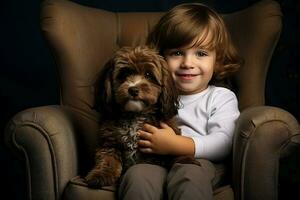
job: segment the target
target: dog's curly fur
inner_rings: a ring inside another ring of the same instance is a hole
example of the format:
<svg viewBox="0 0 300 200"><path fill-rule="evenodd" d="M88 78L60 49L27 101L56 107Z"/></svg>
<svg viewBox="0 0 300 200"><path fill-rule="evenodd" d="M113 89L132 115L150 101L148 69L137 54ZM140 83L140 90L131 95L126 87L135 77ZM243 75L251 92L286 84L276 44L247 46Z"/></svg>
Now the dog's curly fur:
<svg viewBox="0 0 300 200"><path fill-rule="evenodd" d="M136 133L146 123L158 126L160 121L163 121L173 128L177 134L180 134L175 123L174 124L173 118L177 113L179 103L177 91L171 75L167 68L167 62L155 51L143 45L138 47L124 47L117 51L114 56L104 67L96 85L96 108L102 115L102 121L98 135L98 141L99 147L96 151L94 168L89 172L85 178L89 187L95 188L99 188L103 186L116 184L120 176L131 166L138 163L149 163L158 164L167 167L175 161L174 157L149 154L144 154L138 151L138 137ZM184 162L193 162L193 158L187 161L185 156ZM176 160L180 163L180 158Z"/></svg>

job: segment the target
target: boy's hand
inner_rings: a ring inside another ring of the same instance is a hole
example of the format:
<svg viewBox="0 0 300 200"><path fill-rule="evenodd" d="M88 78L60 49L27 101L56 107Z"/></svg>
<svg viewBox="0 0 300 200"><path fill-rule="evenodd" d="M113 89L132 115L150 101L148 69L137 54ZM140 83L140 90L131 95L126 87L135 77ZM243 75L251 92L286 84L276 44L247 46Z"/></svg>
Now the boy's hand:
<svg viewBox="0 0 300 200"><path fill-rule="evenodd" d="M140 146L140 151L144 153L150 153L161 154L165 155L168 154L172 154L174 148L179 148L173 145L177 144L176 143L177 138L178 140L178 135L176 135L173 129L165 123L161 122L159 128L151 125L150 124L146 124L143 126L143 130L138 131L138 136L139 134L140 139L138 142L139 148Z"/></svg>

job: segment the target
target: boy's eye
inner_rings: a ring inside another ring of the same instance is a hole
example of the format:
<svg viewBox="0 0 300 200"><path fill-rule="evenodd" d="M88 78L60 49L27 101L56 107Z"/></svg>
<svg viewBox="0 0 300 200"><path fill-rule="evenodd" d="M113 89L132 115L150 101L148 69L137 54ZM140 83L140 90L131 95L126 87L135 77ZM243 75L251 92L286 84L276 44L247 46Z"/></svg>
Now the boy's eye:
<svg viewBox="0 0 300 200"><path fill-rule="evenodd" d="M204 51L200 50L202 51L197 51L196 54L198 57L203 57L208 55L208 53Z"/></svg>

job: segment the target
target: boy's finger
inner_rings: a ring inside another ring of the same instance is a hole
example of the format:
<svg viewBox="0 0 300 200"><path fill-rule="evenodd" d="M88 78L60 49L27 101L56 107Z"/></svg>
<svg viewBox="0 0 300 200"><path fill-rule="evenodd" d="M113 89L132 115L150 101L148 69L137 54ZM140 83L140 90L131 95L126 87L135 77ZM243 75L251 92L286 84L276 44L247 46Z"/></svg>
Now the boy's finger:
<svg viewBox="0 0 300 200"><path fill-rule="evenodd" d="M160 122L160 124L161 128L166 129L170 128L171 127L167 124L163 122Z"/></svg>
<svg viewBox="0 0 300 200"><path fill-rule="evenodd" d="M152 149L150 148L140 148L139 150L144 153L153 153Z"/></svg>
<svg viewBox="0 0 300 200"><path fill-rule="evenodd" d="M142 147L143 148L147 148L151 147L151 142L147 140L139 140L138 142L138 146Z"/></svg>
<svg viewBox="0 0 300 200"><path fill-rule="evenodd" d="M152 134L148 132L141 130L140 129L137 133L138 136L143 139L147 140L151 140L151 138Z"/></svg>
<svg viewBox="0 0 300 200"><path fill-rule="evenodd" d="M145 131L152 133L156 132L158 129L157 127L156 129L156 127L149 124L144 124L143 129Z"/></svg>

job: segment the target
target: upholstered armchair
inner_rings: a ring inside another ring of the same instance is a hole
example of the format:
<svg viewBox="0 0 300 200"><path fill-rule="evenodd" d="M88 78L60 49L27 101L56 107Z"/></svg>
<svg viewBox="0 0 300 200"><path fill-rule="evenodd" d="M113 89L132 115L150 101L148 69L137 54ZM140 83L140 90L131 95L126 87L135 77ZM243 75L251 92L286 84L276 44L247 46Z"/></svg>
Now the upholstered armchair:
<svg viewBox="0 0 300 200"><path fill-rule="evenodd" d="M92 165L95 145L95 133L97 129L99 120L98 113L93 109L94 101L94 90L93 83L97 74L116 49L125 46L144 44L149 31L158 20L163 12L134 12L118 13L88 7L66 0L47 0L42 3L41 10L41 29L56 62L60 87L60 105L49 105L28 109L16 114L9 122L5 131L6 143L15 154L26 166L27 199L73 199L104 200L115 198L115 188L91 189L87 188L81 177L89 170ZM282 109L265 105L265 83L270 61L281 31L281 20L282 16L279 4L271 0L263 0L243 10L223 15L225 21L231 33L234 42L245 61L244 65L234 78L235 90L239 100L241 115L238 120L233 143L232 161L230 165L229 180L214 190L214 199L273 200L278 199L278 180L280 159L285 158L295 153L294 149L300 145L300 128L296 119L289 113ZM218 172L222 173L222 166Z"/></svg>

